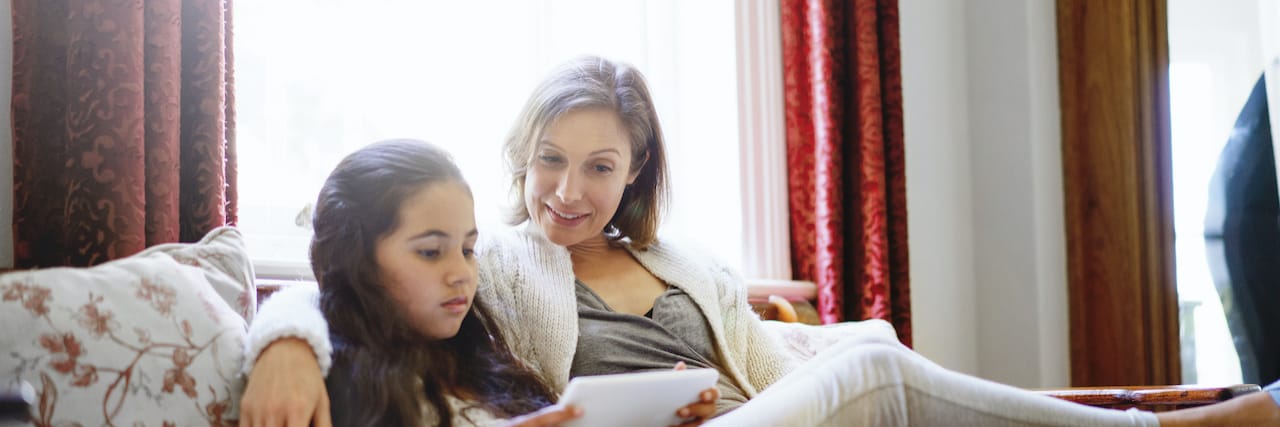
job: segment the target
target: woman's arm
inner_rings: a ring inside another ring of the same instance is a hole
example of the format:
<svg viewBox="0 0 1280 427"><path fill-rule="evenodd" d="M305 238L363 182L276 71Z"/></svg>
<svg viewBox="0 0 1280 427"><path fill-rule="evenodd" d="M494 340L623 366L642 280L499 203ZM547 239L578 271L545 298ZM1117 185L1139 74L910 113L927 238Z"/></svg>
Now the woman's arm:
<svg viewBox="0 0 1280 427"><path fill-rule="evenodd" d="M742 363L748 380L757 393L762 391L793 369L796 361L788 355L771 334L765 330L763 322L750 306L745 281L735 270L715 260L713 265L720 294L722 315L725 323L724 327L727 334L738 335L738 337L726 337L735 354L735 358ZM738 343L746 344L739 348Z"/></svg>
<svg viewBox="0 0 1280 427"><path fill-rule="evenodd" d="M331 365L332 347L329 341L328 325L319 309L319 292L317 286L295 285L278 291L263 303L249 329L249 334L246 345L243 373L250 374L257 360L267 347L284 338L291 337L301 340L309 345L318 364L322 375L326 375Z"/></svg>
<svg viewBox="0 0 1280 427"><path fill-rule="evenodd" d="M328 338L327 323L318 309L319 291L314 287L300 285L280 291L264 303L249 331L244 370L249 377L241 403L241 426L305 426L310 425L330 427L329 402L323 379L330 367L332 348Z"/></svg>
<svg viewBox="0 0 1280 427"><path fill-rule="evenodd" d="M300 427L311 425L318 427L331 427L329 400L320 369L309 345L305 342L295 338L285 337L273 343L261 354L250 375L240 406L240 426L249 427L283 426Z"/></svg>

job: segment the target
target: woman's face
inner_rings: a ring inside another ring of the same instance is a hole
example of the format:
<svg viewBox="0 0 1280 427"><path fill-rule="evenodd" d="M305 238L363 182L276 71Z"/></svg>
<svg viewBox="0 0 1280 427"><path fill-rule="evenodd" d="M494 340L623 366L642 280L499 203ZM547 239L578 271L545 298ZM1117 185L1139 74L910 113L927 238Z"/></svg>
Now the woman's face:
<svg viewBox="0 0 1280 427"><path fill-rule="evenodd" d="M537 143L525 181L525 203L533 223L540 227L549 240L561 246L572 246L593 239L603 239L603 231L617 210L626 186L634 181L637 174L630 173L632 155L630 141L616 113L605 109L586 109L567 112L551 123Z"/></svg>
<svg viewBox="0 0 1280 427"><path fill-rule="evenodd" d="M477 283L477 266L473 251L477 238L472 197L464 184L454 181L424 185L402 203L398 213L398 227L377 242L375 253L381 281L406 316L412 328L429 340L442 340L455 336L465 316L472 305Z"/></svg>

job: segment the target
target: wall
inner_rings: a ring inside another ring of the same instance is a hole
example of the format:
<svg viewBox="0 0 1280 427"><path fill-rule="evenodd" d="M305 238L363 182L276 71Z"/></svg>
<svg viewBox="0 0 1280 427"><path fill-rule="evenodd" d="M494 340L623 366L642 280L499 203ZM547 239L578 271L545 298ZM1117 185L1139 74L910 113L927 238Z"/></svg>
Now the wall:
<svg viewBox="0 0 1280 427"><path fill-rule="evenodd" d="M1066 386L1069 380L1065 261L1054 3L1049 0L903 0L900 4L902 36L913 311L916 349L945 367L1026 388Z"/></svg>
<svg viewBox="0 0 1280 427"><path fill-rule="evenodd" d="M12 196L12 164L12 127L10 114L0 114L0 268L12 267L13 263ZM12 83L12 47L11 0L0 0L0 105L10 105Z"/></svg>
<svg viewBox="0 0 1280 427"><path fill-rule="evenodd" d="M912 307L914 343L918 351L943 366L970 374L978 373L975 276L974 272L970 151L964 11L964 2L948 0L902 0L899 4L901 35L908 215Z"/></svg>

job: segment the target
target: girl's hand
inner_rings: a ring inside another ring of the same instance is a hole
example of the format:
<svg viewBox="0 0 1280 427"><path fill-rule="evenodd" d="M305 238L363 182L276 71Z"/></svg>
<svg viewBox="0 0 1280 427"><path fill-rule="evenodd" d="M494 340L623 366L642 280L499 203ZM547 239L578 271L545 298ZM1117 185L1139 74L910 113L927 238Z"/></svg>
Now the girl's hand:
<svg viewBox="0 0 1280 427"><path fill-rule="evenodd" d="M518 417L512 419L507 422L506 427L547 427L556 426L567 421L581 417L583 413L581 409L574 406L551 405L538 411Z"/></svg>
<svg viewBox="0 0 1280 427"><path fill-rule="evenodd" d="M699 400L676 411L676 415L684 420L678 427L688 427L699 426L716 413L716 402L719 397L718 389L714 387L703 390L699 395ZM678 362L673 370L685 370L687 367L684 362Z"/></svg>

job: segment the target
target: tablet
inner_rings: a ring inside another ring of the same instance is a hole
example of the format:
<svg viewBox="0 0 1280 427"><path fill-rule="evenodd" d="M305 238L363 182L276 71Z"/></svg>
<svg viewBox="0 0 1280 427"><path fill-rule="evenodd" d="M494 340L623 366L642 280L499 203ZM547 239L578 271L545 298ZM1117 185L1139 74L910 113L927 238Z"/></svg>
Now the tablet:
<svg viewBox="0 0 1280 427"><path fill-rule="evenodd" d="M643 427L665 427L679 424L681 420L674 414L677 410L696 401L700 392L715 386L719 373L716 369L705 368L701 369L674 370L577 377L571 380L558 403L575 405L583 410L583 416L562 425L566 427L626 426Z"/></svg>

